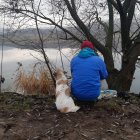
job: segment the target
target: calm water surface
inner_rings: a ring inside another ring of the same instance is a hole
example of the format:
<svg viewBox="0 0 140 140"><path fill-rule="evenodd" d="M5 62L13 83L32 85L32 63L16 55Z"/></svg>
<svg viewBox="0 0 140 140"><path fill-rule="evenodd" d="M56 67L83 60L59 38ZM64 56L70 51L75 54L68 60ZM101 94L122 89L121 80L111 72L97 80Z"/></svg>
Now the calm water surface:
<svg viewBox="0 0 140 140"><path fill-rule="evenodd" d="M3 59L2 72L3 78L4 76L6 80L5 81L3 85L2 83L2 89L5 91L13 91L15 90L14 86L14 82L16 71L18 67L18 64L16 63L21 62L23 65L23 67L26 72L28 72L33 69L30 68L33 68L34 64L38 62L44 61L44 60L41 54L35 51L26 49L19 49L14 47L10 47L4 46L4 52ZM52 64L52 66L57 67L61 67L62 65L60 59L60 54L58 50L56 49L46 49L46 53L50 60ZM64 69L69 71L69 63L72 56L72 54L68 52L71 52L71 50L69 49L62 49L63 57L64 65ZM0 57L1 55L1 47L0 49ZM63 56L66 55L67 57L67 58ZM1 57L0 59L1 61Z"/></svg>
<svg viewBox="0 0 140 140"><path fill-rule="evenodd" d="M34 65L36 63L40 61L41 60L43 61L42 55L39 53L32 50L24 49L20 49L13 47L4 46L4 50L3 65L3 73L2 71L3 76L6 79L4 84L2 84L2 89L5 91L15 91L14 84L13 84L14 82L16 70L18 68L18 64L16 63L20 62L22 63L25 71L29 72ZM51 62L54 67L61 67L62 65L60 60L60 54L58 50L56 49L46 49L46 53L48 56ZM61 50L64 55L63 56L64 68L70 75L69 67L70 61L72 57L74 52L70 49L66 48ZM131 92L139 93L140 91L140 69L138 68L137 68L134 76L135 78L132 84L131 88ZM115 64L118 69L119 69L120 63L119 58L116 58L116 62ZM1 55L1 49L3 48L0 48L0 57ZM66 55L67 57L67 58L65 57ZM1 61L1 56L0 59ZM39 59L36 59L37 58Z"/></svg>

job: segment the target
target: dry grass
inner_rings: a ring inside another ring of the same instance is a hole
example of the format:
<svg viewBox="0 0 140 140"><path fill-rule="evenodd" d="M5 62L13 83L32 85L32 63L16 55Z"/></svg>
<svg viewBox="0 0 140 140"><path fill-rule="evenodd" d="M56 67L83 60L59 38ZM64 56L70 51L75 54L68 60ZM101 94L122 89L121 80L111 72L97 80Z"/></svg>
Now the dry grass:
<svg viewBox="0 0 140 140"><path fill-rule="evenodd" d="M24 94L32 95L41 94L47 94L51 95L54 94L54 88L53 83L51 79L48 71L47 68L46 68L39 63L38 63L36 64L35 64L31 72L27 74L24 70L22 64L19 64L19 68L18 66L15 82L15 85L17 89L18 90L19 90Z"/></svg>

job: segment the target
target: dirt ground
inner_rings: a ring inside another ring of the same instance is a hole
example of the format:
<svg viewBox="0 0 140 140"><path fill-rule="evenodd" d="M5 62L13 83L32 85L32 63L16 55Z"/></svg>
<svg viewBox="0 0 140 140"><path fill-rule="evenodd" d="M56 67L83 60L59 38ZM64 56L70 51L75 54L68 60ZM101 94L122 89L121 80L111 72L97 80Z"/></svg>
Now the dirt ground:
<svg viewBox="0 0 140 140"><path fill-rule="evenodd" d="M140 140L140 98L136 96L131 96L126 99L119 98L119 97L107 100L101 100L97 102L91 110L81 110L75 113L63 114L56 110L54 106L54 99L49 97L35 96L31 97L27 97L14 93L1 93L0 96L0 140Z"/></svg>

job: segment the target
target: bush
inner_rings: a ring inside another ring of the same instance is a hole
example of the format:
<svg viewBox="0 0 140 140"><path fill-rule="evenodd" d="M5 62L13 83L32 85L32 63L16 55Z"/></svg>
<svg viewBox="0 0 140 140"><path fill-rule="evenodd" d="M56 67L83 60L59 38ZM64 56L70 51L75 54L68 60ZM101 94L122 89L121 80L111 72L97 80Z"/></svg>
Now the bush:
<svg viewBox="0 0 140 140"><path fill-rule="evenodd" d="M46 94L53 95L54 93L54 89L53 82L50 76L48 69L44 66L41 65L41 63L37 63L33 66L32 71L27 74L24 70L23 67L24 66L20 63L18 63L18 67L19 66L16 72L15 85L17 90L19 90L24 94L32 95L41 94Z"/></svg>

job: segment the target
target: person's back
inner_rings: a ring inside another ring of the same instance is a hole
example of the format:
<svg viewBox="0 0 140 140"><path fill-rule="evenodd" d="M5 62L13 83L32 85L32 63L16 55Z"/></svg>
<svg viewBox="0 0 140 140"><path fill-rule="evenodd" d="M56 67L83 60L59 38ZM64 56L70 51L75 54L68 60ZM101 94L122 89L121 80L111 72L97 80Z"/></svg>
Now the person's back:
<svg viewBox="0 0 140 140"><path fill-rule="evenodd" d="M77 100L84 101L92 101L96 99L99 96L100 92L100 80L105 79L106 79L107 75L106 67L102 59L93 52L92 55L91 52L94 51L90 49L92 48L86 48L89 46L82 48L82 52L81 52L76 56L72 59L71 64L71 71L72 77L71 88L72 94ZM90 53L91 55L89 55L89 51ZM88 56L87 54L88 51Z"/></svg>

